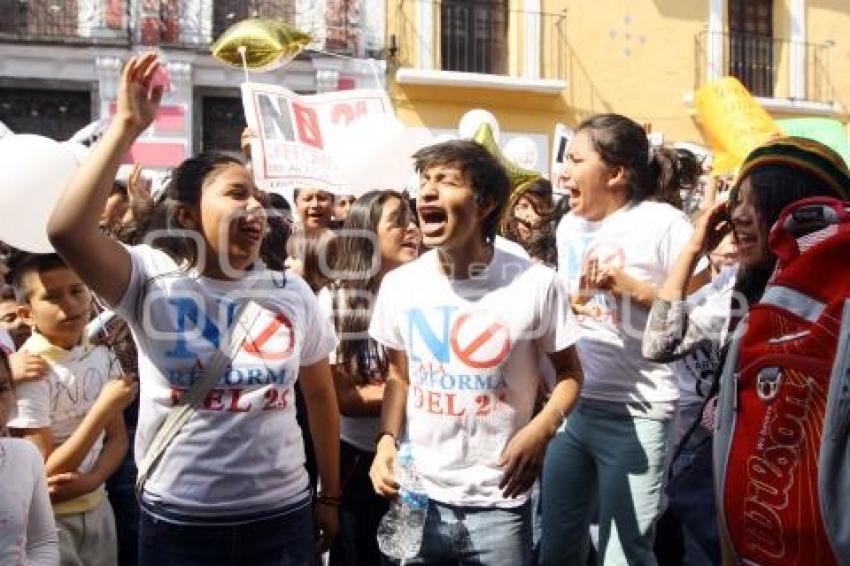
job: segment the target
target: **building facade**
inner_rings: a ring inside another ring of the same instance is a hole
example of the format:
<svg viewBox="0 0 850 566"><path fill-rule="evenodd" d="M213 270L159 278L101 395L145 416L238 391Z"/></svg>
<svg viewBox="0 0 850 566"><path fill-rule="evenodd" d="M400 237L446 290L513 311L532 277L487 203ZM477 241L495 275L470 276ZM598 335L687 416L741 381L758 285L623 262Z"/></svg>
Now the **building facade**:
<svg viewBox="0 0 850 566"><path fill-rule="evenodd" d="M388 5L387 37L394 56L389 61L390 89L400 117L409 124L439 132L455 131L460 117L470 108L482 107L491 110L508 136L523 135L534 139L541 154L538 169L547 171L555 122L573 126L594 113L612 111L628 115L669 142L684 141L705 144L693 116L693 92L708 81L723 75L737 76L775 117L826 116L846 122L850 91L850 41L842 30L850 30L850 3L827 0L545 0L402 0Z"/></svg>
<svg viewBox="0 0 850 566"><path fill-rule="evenodd" d="M361 0L289 0L277 1L189 0L0 0L0 120L16 133L37 133L62 141L90 122L113 114L122 65L132 55L151 49L158 50L170 77L171 85L155 123L134 147L127 161L138 161L151 168L168 168L195 152L210 149L238 149L240 136L245 124L239 86L246 79L243 71L231 68L211 58L209 46L230 25L249 16L283 19L310 33L313 40L309 50L285 66L272 72L251 74L250 80L283 85L298 92L311 93L372 86L384 82L384 62L371 58L382 55L385 11L383 1Z"/></svg>

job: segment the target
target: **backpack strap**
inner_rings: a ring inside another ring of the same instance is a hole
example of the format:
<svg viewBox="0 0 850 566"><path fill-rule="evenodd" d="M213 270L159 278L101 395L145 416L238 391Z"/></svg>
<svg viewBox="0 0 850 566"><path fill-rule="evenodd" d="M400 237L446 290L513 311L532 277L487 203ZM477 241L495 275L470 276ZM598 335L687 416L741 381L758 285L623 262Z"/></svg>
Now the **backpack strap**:
<svg viewBox="0 0 850 566"><path fill-rule="evenodd" d="M172 407L154 436L139 464L136 485L137 495L141 497L146 482L152 474L168 447L183 427L196 412L196 408L200 405L218 381L248 336L249 331L263 310L254 300L248 300L237 313L232 324L221 338L220 344L200 377L189 390L184 393L176 406Z"/></svg>

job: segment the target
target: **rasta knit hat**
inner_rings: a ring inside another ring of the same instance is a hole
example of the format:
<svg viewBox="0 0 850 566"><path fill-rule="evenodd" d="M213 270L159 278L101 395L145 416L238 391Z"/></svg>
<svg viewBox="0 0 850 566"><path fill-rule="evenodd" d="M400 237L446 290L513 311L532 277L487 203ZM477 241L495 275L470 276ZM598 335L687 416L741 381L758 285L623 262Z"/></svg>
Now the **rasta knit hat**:
<svg viewBox="0 0 850 566"><path fill-rule="evenodd" d="M755 170L767 166L778 166L799 169L818 179L834 192L836 197L843 200L850 200L850 173L842 157L832 149L819 142L802 137L788 136L769 140L752 151L743 162L729 196L731 202L736 202L741 182Z"/></svg>

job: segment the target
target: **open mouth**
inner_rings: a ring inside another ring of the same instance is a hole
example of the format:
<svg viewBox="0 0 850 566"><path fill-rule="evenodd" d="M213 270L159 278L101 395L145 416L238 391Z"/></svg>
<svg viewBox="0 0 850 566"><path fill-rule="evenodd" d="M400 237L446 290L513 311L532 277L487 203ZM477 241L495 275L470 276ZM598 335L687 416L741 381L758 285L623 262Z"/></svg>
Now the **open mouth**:
<svg viewBox="0 0 850 566"><path fill-rule="evenodd" d="M239 227L239 233L242 238L249 243L254 244L259 243L263 237L263 231L262 226L257 223L253 223L249 224L241 224Z"/></svg>
<svg viewBox="0 0 850 566"><path fill-rule="evenodd" d="M436 207L420 207L419 212L420 224L420 228L424 236L435 236L442 232L447 221L447 213L443 209Z"/></svg>
<svg viewBox="0 0 850 566"><path fill-rule="evenodd" d="M401 247L404 249L410 250L411 252L416 253L418 252L419 242L415 240L407 241L402 242Z"/></svg>

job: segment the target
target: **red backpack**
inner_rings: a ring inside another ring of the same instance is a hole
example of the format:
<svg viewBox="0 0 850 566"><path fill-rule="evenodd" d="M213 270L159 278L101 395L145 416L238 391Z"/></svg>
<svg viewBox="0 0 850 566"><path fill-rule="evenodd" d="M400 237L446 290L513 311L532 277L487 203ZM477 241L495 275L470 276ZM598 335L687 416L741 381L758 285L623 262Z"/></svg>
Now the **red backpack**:
<svg viewBox="0 0 850 566"><path fill-rule="evenodd" d="M736 331L721 378L715 438L715 481L722 535L731 545L740 563L766 565L819 565L850 564L850 364L850 212L847 204L832 198L810 198L795 203L785 209L770 233L770 245L777 257L777 268L759 303L753 306Z"/></svg>

